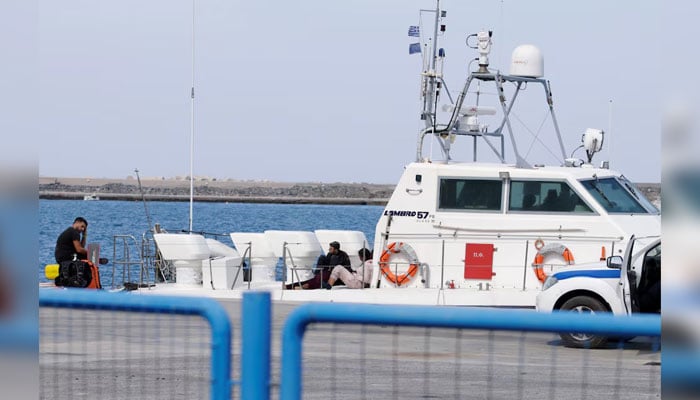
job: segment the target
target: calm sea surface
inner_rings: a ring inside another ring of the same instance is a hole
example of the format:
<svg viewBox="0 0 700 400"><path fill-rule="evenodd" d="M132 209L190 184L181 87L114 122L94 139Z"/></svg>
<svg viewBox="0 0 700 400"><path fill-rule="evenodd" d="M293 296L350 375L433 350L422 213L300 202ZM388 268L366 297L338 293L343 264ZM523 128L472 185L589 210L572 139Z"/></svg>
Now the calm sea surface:
<svg viewBox="0 0 700 400"><path fill-rule="evenodd" d="M318 229L358 230L364 232L369 242L373 244L375 225L383 210L383 206L307 205L219 203L198 203L194 202L193 230L227 235L231 232L261 232L265 230L299 230L312 231ZM102 257L113 258L113 235L132 235L139 240L149 228L143 202L124 201L39 200L39 260L38 273L40 281L45 282L44 265L55 263L53 253L56 239L63 230L72 224L75 217L82 216L88 220L88 243L100 243ZM178 232L188 228L189 202L149 202L147 206L153 224L158 223L169 232ZM111 273L111 265L101 267L102 282L107 272ZM232 247L229 236L217 238Z"/></svg>

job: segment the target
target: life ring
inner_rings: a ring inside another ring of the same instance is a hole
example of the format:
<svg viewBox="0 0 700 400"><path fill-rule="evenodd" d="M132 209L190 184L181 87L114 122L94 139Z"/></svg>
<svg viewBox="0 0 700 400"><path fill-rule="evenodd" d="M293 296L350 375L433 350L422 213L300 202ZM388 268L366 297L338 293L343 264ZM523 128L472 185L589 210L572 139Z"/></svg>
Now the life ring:
<svg viewBox="0 0 700 400"><path fill-rule="evenodd" d="M410 282L410 279L415 276L419 268L419 263L415 252L409 245L402 242L392 242L382 253L379 264L381 272L387 280L399 286ZM397 254L403 252L408 258L410 265L407 272L403 274L396 275L391 271L389 260L393 254Z"/></svg>
<svg viewBox="0 0 700 400"><path fill-rule="evenodd" d="M539 248L532 264L532 266L537 277L540 282L544 283L547 278L547 276L543 269L545 257L548 255L553 254L559 255L568 265L574 264L574 259L573 254L565 245L558 243L550 243Z"/></svg>
<svg viewBox="0 0 700 400"><path fill-rule="evenodd" d="M544 241L541 239L537 239L534 243L535 248L539 251L544 245Z"/></svg>

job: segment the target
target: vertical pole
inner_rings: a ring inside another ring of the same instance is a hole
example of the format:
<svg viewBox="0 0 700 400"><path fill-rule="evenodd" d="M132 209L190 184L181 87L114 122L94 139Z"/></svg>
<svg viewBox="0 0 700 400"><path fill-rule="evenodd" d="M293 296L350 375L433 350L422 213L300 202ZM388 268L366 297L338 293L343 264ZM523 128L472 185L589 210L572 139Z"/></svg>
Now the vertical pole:
<svg viewBox="0 0 700 400"><path fill-rule="evenodd" d="M527 269L528 269L529 249L529 240L526 240L525 257L524 263L523 280L522 291L526 290Z"/></svg>
<svg viewBox="0 0 700 400"><path fill-rule="evenodd" d="M191 104L190 139L190 188L189 211L189 232L191 233L193 229L193 199L194 185L193 168L194 146L194 128L195 124L194 120L195 118L194 113L195 109L194 105L195 99L195 0L192 0L192 49L191 60L192 64L191 99L190 106Z"/></svg>
<svg viewBox="0 0 700 400"><path fill-rule="evenodd" d="M426 101L424 104L423 115L427 116L426 121L426 128L432 127L432 132L435 133L437 122L437 116L434 109L437 103L435 98L436 78L435 74L436 62L435 64L438 42L438 27L440 19L440 1L437 0L432 41L432 47L430 50L430 55L424 55L424 57L431 57L428 61L428 67L426 95Z"/></svg>
<svg viewBox="0 0 700 400"><path fill-rule="evenodd" d="M248 289L250 289L251 283L253 278L252 257L252 241L248 243L249 247L248 248L248 267L249 271L248 282Z"/></svg>
<svg viewBox="0 0 700 400"><path fill-rule="evenodd" d="M613 101L611 98L609 101L609 113L608 130L607 135L609 139L608 138L607 157L608 155L607 160L611 160L612 148L612 135L611 137L612 129L612 123L613 105Z"/></svg>
<svg viewBox="0 0 700 400"><path fill-rule="evenodd" d="M445 241L443 238L441 245L442 246L441 253L441 277L440 290L444 290L444 268L445 248Z"/></svg>
<svg viewBox="0 0 700 400"><path fill-rule="evenodd" d="M135 169L135 173L137 177L137 180L140 194L141 194L142 201L144 205L147 221L149 230L154 233L153 227L151 221L150 214L147 205L144 192L143 191L140 179L139 170Z"/></svg>
<svg viewBox="0 0 700 400"><path fill-rule="evenodd" d="M553 104L553 97L550 85L548 80L544 82L545 90L553 125L556 133L562 156L562 162L567 157L563 141L559 128L554 109Z"/></svg>
<svg viewBox="0 0 700 400"><path fill-rule="evenodd" d="M241 361L241 400L268 400L270 396L269 388L270 374L271 322L271 298L269 292L252 292L243 294L242 311L242 346L243 350Z"/></svg>

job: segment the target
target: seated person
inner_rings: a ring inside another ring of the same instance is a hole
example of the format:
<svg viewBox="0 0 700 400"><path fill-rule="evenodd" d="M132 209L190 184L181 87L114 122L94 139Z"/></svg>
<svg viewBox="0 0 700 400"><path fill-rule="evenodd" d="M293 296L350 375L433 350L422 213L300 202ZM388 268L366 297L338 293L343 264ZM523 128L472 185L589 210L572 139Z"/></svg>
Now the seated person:
<svg viewBox="0 0 700 400"><path fill-rule="evenodd" d="M557 191L554 189L549 189L547 194L545 198L540 206L540 209L546 211L556 211L558 198Z"/></svg>
<svg viewBox="0 0 700 400"><path fill-rule="evenodd" d="M568 185L564 185L561 187L561 191L556 201L555 205L556 211L573 211L576 204L578 200L578 196L572 193Z"/></svg>
<svg viewBox="0 0 700 400"><path fill-rule="evenodd" d="M369 249L363 248L357 252L362 263L357 269L356 271L349 271L344 267L340 265L334 267L327 282L324 286L326 289L330 289L340 278L348 288L355 289L363 288L370 283L372 275L373 267L372 255Z"/></svg>
<svg viewBox="0 0 700 400"><path fill-rule="evenodd" d="M536 201L536 198L534 194L530 193L531 194L526 194L523 198L522 205L522 209L525 210L532 210Z"/></svg>
<svg viewBox="0 0 700 400"><path fill-rule="evenodd" d="M302 282L286 286L287 289L291 289L294 287L300 287L303 289L317 289L323 287L325 283L330 277L332 268L336 266L342 266L349 271L352 271L350 267L351 265L349 257L346 252L340 250L340 245L338 241L334 241L329 244L329 250L326 255L322 255L318 258L316 268L314 272L314 277Z"/></svg>
<svg viewBox="0 0 700 400"><path fill-rule="evenodd" d="M85 247L86 243L88 222L82 217L76 217L72 225L62 232L58 237L55 248L55 257L56 263L60 264L65 261L70 261L76 259L87 259L88 254Z"/></svg>

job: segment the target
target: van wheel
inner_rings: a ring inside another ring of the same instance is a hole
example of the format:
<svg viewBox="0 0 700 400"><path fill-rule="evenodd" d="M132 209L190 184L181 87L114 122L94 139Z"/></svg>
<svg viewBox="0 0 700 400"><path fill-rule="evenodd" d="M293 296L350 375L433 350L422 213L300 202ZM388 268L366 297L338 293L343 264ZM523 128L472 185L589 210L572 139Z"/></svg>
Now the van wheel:
<svg viewBox="0 0 700 400"><path fill-rule="evenodd" d="M582 314L591 314L607 312L606 307L597 299L587 296L577 296L568 300L562 305L561 310L575 312ZM607 337L603 336L584 333L561 333L559 334L566 347L583 348L596 348L602 346L607 341Z"/></svg>

